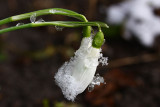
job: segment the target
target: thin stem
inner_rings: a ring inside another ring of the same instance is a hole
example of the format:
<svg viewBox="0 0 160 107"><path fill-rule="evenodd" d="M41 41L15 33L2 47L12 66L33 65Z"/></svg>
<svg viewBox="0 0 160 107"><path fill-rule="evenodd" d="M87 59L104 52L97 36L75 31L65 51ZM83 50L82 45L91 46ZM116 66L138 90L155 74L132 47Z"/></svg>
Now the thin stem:
<svg viewBox="0 0 160 107"><path fill-rule="evenodd" d="M11 17L9 18L7 18L0 20L0 25L1 25L11 22Z"/></svg>
<svg viewBox="0 0 160 107"><path fill-rule="evenodd" d="M76 27L91 26L97 26L97 24L98 23L99 26L102 27L107 27L108 29L108 27L105 23L101 22L81 22L71 21L54 21L50 22L45 22L31 23L18 26L16 26L0 30L0 34L2 34L6 32L14 31L20 29L29 28L33 27L48 26L54 26L69 27Z"/></svg>
<svg viewBox="0 0 160 107"><path fill-rule="evenodd" d="M103 32L101 30L101 28L99 24L97 24L99 32Z"/></svg>
<svg viewBox="0 0 160 107"><path fill-rule="evenodd" d="M32 12L19 15L14 16L4 19L0 20L0 25L2 25L7 23L21 20L29 18L34 14L36 14L36 16L47 15L52 14L59 15L63 15L76 18L82 21L87 22L87 20L84 15L79 14L73 11L59 8L52 8L50 9L46 9Z"/></svg>

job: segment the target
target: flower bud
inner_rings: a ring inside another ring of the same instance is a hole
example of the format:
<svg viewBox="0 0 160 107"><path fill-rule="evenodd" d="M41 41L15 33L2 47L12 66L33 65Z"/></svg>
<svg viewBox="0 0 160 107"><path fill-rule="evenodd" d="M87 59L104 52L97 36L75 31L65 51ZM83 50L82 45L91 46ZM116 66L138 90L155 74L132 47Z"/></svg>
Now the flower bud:
<svg viewBox="0 0 160 107"><path fill-rule="evenodd" d="M57 84L61 89L66 99L67 98L69 100L75 101L74 100L76 96L84 91L92 81L94 77L96 70L97 67L99 63L98 59L101 57L101 49L96 48L92 47L92 37L84 37L82 40L80 48L75 52L75 56L70 59L71 60L67 62L62 66L60 68L56 74L55 76L55 80Z"/></svg>

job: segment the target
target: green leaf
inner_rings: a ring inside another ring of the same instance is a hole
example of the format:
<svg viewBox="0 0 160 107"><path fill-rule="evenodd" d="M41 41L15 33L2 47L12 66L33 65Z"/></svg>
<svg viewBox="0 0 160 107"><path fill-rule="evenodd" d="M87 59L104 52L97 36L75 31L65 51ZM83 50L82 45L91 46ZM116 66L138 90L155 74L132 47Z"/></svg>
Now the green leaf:
<svg viewBox="0 0 160 107"><path fill-rule="evenodd" d="M46 9L32 12L19 15L14 16L1 20L0 21L0 25L6 24L7 23L16 21L25 19L29 18L34 14L36 14L36 16L39 16L52 14L59 15L63 15L71 17L73 17L82 21L87 22L87 18L86 20L85 16L82 15L73 11L65 9L59 8L52 8L50 9Z"/></svg>
<svg viewBox="0 0 160 107"><path fill-rule="evenodd" d="M77 27L92 26L97 26L104 27L108 28L108 25L102 22L84 22L70 21L53 21L51 22L45 22L31 23L18 26L16 26L0 30L0 34L4 34L3 33L12 31L20 29L29 28L33 27L48 26L54 26L69 27Z"/></svg>

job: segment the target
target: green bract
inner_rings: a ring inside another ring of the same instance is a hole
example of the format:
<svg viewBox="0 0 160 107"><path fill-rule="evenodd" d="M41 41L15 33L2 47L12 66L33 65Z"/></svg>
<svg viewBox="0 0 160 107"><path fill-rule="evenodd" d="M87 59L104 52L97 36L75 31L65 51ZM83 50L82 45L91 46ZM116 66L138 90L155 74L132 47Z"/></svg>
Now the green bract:
<svg viewBox="0 0 160 107"><path fill-rule="evenodd" d="M83 37L90 37L91 33L91 26L87 26L83 27Z"/></svg>
<svg viewBox="0 0 160 107"><path fill-rule="evenodd" d="M92 46L96 48L99 48L103 45L104 41L104 36L103 32L100 31L98 32L97 33L94 37L92 42Z"/></svg>

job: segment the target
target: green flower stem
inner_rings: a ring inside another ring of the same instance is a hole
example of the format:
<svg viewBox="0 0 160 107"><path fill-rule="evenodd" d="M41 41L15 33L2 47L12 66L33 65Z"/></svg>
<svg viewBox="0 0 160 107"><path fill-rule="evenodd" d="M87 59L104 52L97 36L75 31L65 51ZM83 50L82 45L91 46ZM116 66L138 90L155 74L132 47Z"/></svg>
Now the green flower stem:
<svg viewBox="0 0 160 107"><path fill-rule="evenodd" d="M68 27L77 27L92 26L97 26L97 23L100 27L104 27L108 28L108 25L104 24L106 23L100 22L83 22L69 21L53 21L51 22L45 22L31 23L18 26L14 26L14 27L7 28L0 30L0 34L2 34L6 32L14 31L20 29L29 28L33 27L48 26L53 26Z"/></svg>
<svg viewBox="0 0 160 107"><path fill-rule="evenodd" d="M73 17L82 21L87 22L87 20L84 15L82 15L70 10L58 8L53 8L49 9L46 9L32 12L19 15L14 16L1 20L0 21L0 25L6 24L12 22L21 20L29 18L34 14L36 14L36 16L47 15L52 14L59 15L63 15L71 17Z"/></svg>
<svg viewBox="0 0 160 107"><path fill-rule="evenodd" d="M5 23L13 22L11 20L11 16L10 18L6 18L2 20L0 20L0 25L7 24Z"/></svg>

